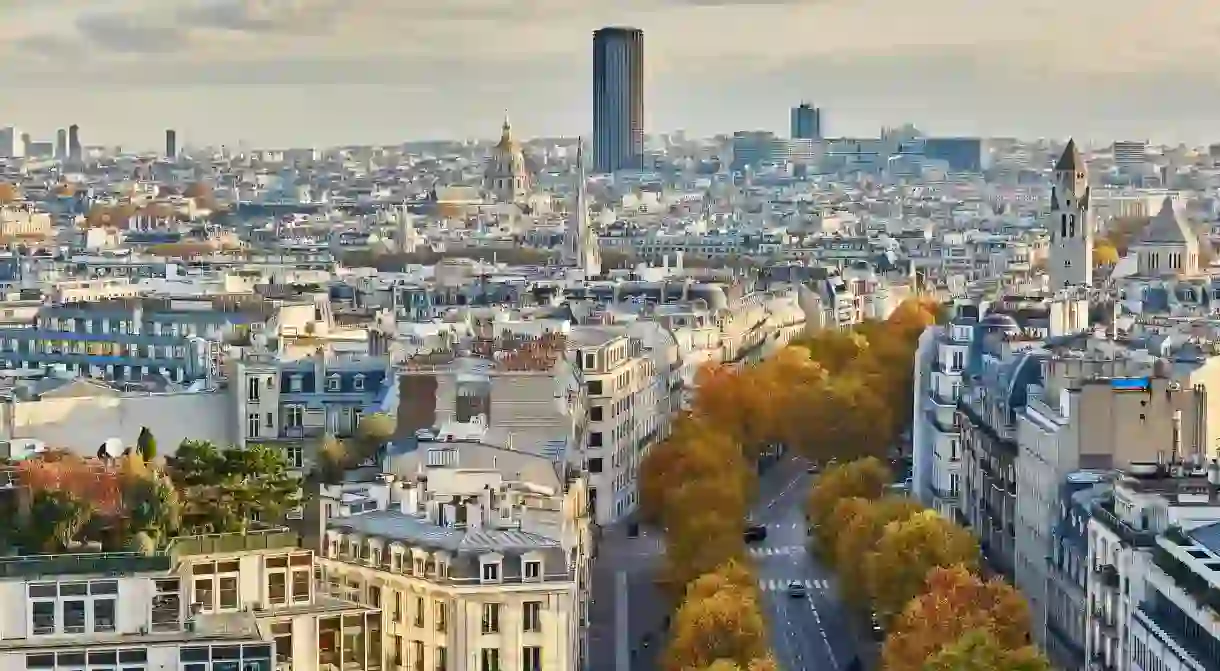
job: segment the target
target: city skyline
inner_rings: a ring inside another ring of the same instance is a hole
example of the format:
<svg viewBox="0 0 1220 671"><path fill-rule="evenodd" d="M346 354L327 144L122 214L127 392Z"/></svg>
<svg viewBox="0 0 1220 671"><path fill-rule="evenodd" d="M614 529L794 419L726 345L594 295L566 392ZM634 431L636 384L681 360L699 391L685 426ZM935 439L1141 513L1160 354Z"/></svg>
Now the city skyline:
<svg viewBox="0 0 1220 671"><path fill-rule="evenodd" d="M0 42L7 65L0 82L10 93L0 123L16 125L46 140L60 127L79 122L86 142L157 148L163 128L176 127L184 144L237 144L243 140L257 146L399 142L408 139L494 137L506 107L520 136L587 134L592 129L589 34L602 25L633 25L648 34L646 129L653 133L683 128L699 136L765 127L786 134L789 108L802 99L825 109L827 135L874 135L878 127L910 121L931 133L1149 139L1198 143L1213 139L1209 114L1220 102L1220 78L1207 68L1217 54L1210 37L1220 22L1193 0L1154 10L1133 0L1061 4L1045 0L989 8L987 20L962 18L972 10L970 0L932 0L917 9L869 0L851 3L750 0L625 0L607 9L594 3L541 0L526 6L495 0L464 0L439 7L368 0L352 11L331 0L289 0L262 3L262 14L236 1L75 0L48 7L22 0L6 10L9 29ZM1153 25L1172 26L1173 39L1148 28ZM868 30L832 29L856 24Z"/></svg>

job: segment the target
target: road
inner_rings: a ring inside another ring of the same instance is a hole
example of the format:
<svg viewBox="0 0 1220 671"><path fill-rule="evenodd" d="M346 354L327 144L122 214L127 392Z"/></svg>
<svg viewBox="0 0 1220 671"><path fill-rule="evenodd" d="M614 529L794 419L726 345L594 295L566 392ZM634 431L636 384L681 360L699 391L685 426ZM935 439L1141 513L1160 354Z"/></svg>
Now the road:
<svg viewBox="0 0 1220 671"><path fill-rule="evenodd" d="M786 481L777 488L766 488L753 512L754 523L767 525L767 539L750 547L763 599L764 614L771 626L771 644L779 666L784 671L845 671L857 652L847 613L836 596L833 574L808 553L803 504L811 479L799 463L781 465ZM789 594L788 585L794 582L805 588L805 596L795 597Z"/></svg>
<svg viewBox="0 0 1220 671"><path fill-rule="evenodd" d="M760 499L751 512L753 522L768 526L768 539L749 547L762 591L764 614L771 626L773 648L781 671L844 671L855 652L844 609L836 601L831 573L808 555L802 505L811 480L800 461L785 459L767 471L759 480ZM644 529L640 538L627 538L623 526L604 530L591 572L592 603L590 607L588 671L651 671L664 640L663 621L670 608L654 587L653 580L662 563L663 546L659 531ZM787 584L795 580L807 587L806 597L794 598L787 594Z"/></svg>

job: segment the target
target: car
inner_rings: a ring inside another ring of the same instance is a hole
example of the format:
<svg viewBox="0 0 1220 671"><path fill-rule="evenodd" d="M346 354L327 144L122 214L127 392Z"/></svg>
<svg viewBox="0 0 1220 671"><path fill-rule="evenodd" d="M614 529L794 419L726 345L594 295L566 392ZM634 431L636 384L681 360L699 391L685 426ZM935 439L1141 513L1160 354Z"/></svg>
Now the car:
<svg viewBox="0 0 1220 671"><path fill-rule="evenodd" d="M794 598L804 598L807 594L807 589L803 583L793 581L788 584L787 591L788 596Z"/></svg>
<svg viewBox="0 0 1220 671"><path fill-rule="evenodd" d="M767 538L767 527L764 525L748 525L743 534L745 542L750 543L761 542Z"/></svg>
<svg viewBox="0 0 1220 671"><path fill-rule="evenodd" d="M820 468L818 464L812 464L807 467L807 474L817 474L820 472Z"/></svg>
<svg viewBox="0 0 1220 671"><path fill-rule="evenodd" d="M875 640L884 640L885 636L884 628L880 624L879 619L876 613L872 613L870 616L871 633Z"/></svg>

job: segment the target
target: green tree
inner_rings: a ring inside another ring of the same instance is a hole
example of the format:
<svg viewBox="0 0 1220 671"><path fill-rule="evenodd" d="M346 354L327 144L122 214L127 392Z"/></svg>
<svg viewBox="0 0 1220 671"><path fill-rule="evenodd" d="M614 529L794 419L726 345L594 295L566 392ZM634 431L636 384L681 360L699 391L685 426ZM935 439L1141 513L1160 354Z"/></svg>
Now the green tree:
<svg viewBox="0 0 1220 671"><path fill-rule="evenodd" d="M145 462L151 462L157 455L157 447L156 440L154 436L147 426L143 426L137 438L137 447Z"/></svg>
<svg viewBox="0 0 1220 671"><path fill-rule="evenodd" d="M1052 667L1039 650L1028 645L1015 649L1004 648L988 630L975 630L965 634L956 642L943 648L929 659L923 666L922 671L1051 671Z"/></svg>
<svg viewBox="0 0 1220 671"><path fill-rule="evenodd" d="M288 466L284 453L279 449L263 444L250 444L244 448L232 447L223 451L223 475L221 500L236 519L239 528L226 530L243 532L257 510L262 519L277 519L290 508L299 504L301 496L300 482L288 474Z"/></svg>
<svg viewBox="0 0 1220 671"><path fill-rule="evenodd" d="M177 533L182 524L182 507L178 492L167 475L155 472L150 472L141 477L133 478L124 483L123 496L123 507L128 517L128 529L132 532L145 534L155 541L159 539L163 540Z"/></svg>
<svg viewBox="0 0 1220 671"><path fill-rule="evenodd" d="M338 484L343 481L347 466L350 462L350 458L346 444L333 436L327 436L319 449L317 461L312 472L312 476L315 481L330 485Z"/></svg>
<svg viewBox="0 0 1220 671"><path fill-rule="evenodd" d="M63 490L40 490L33 495L29 509L26 532L26 545L41 552L48 553L61 552L69 548L78 535L85 527L93 515L94 510L90 504Z"/></svg>
<svg viewBox="0 0 1220 671"><path fill-rule="evenodd" d="M355 434L355 442L356 452L353 456L358 463L371 459L375 459L383 445L393 437L397 427L397 422L396 418L384 413L374 413L362 416Z"/></svg>
<svg viewBox="0 0 1220 671"><path fill-rule="evenodd" d="M221 449L210 441L184 440L179 446L177 452L169 461L171 476L178 487L185 490L193 488L218 485L224 462L224 457Z"/></svg>

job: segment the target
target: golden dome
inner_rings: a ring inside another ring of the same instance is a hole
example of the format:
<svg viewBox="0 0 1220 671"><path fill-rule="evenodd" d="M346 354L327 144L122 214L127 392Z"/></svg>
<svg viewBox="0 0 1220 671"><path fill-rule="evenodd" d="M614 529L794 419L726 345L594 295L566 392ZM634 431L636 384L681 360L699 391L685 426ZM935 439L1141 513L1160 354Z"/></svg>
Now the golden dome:
<svg viewBox="0 0 1220 671"><path fill-rule="evenodd" d="M513 201L523 197L530 187L530 178L521 146L512 136L511 125L506 115L500 140L493 148L489 155L484 177L485 188L502 201Z"/></svg>

